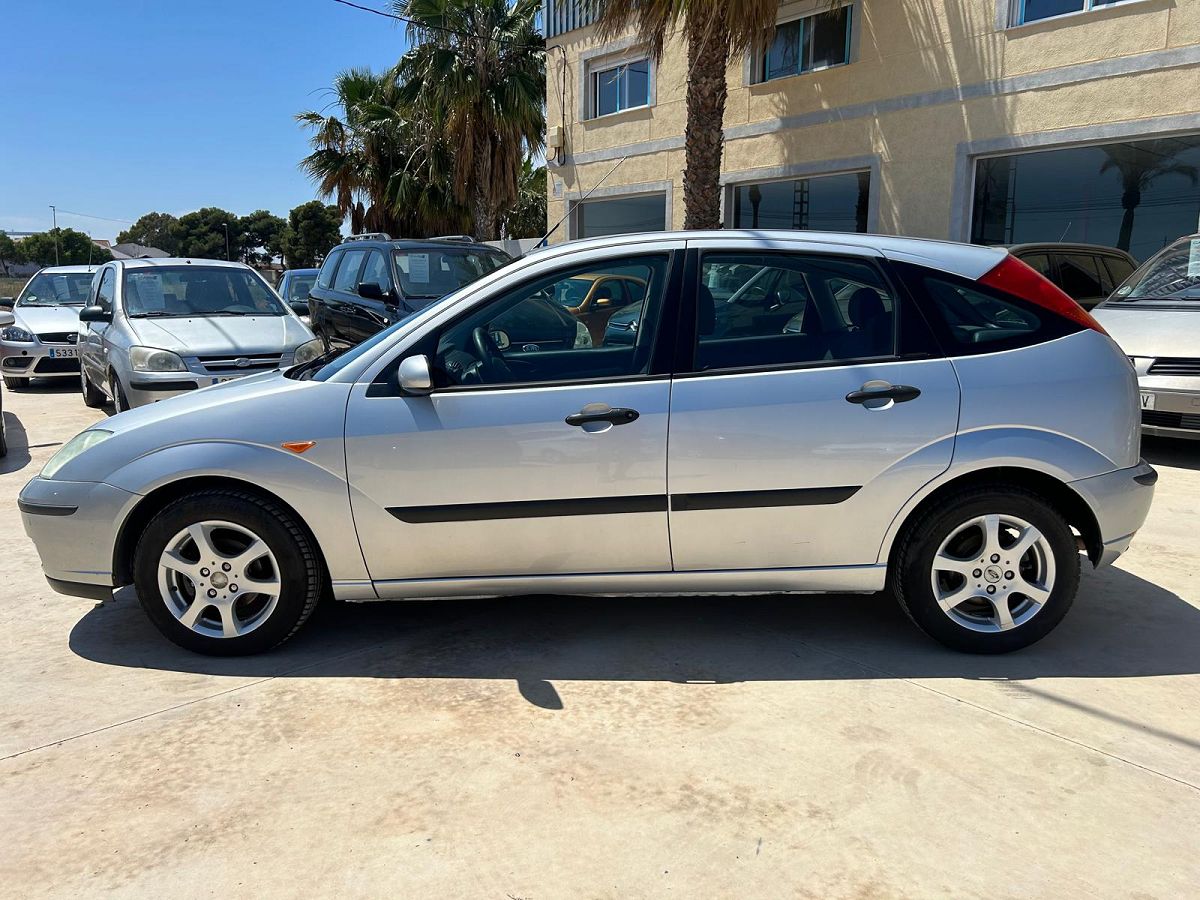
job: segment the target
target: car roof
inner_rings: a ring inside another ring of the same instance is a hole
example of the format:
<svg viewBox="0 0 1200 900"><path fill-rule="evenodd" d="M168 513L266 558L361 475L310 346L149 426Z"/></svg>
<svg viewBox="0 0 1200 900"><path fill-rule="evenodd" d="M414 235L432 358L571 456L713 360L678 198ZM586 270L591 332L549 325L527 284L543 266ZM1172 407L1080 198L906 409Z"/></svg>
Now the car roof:
<svg viewBox="0 0 1200 900"><path fill-rule="evenodd" d="M97 263L90 265L63 265L43 267L37 274L57 274L80 273L94 273L103 263Z"/></svg>
<svg viewBox="0 0 1200 900"><path fill-rule="evenodd" d="M174 257L165 257L163 258L151 258L120 260L116 261L126 268L148 268L192 265L206 268L213 267L226 268L249 269L250 267L241 262L198 258Z"/></svg>
<svg viewBox="0 0 1200 900"><path fill-rule="evenodd" d="M522 259L547 259L588 249L615 248L631 245L645 245L661 241L700 241L716 243L751 240L775 244L804 244L812 248L834 253L840 248L875 252L889 259L916 263L976 280L995 267L1009 253L1006 248L930 239L861 233L828 232L796 230L722 229L711 230L656 232L615 235L566 241L528 251Z"/></svg>
<svg viewBox="0 0 1200 900"><path fill-rule="evenodd" d="M1132 258L1127 252L1111 246L1071 242L1031 242L1027 243L1008 245L1009 251L1014 254L1032 251L1042 251L1059 252L1080 251L1090 253L1104 253Z"/></svg>

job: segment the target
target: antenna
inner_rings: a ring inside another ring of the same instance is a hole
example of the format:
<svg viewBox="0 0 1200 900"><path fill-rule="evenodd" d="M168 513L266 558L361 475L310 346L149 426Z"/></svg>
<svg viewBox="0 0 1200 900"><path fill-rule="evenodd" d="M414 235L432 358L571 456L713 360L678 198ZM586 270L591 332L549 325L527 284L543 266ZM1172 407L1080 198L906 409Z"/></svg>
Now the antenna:
<svg viewBox="0 0 1200 900"><path fill-rule="evenodd" d="M590 189L576 202L581 203L589 197L622 164L627 160L628 156L624 156ZM536 246L539 248L545 247L548 239L569 216L573 210L570 205L570 201L567 201L568 211L543 236Z"/></svg>

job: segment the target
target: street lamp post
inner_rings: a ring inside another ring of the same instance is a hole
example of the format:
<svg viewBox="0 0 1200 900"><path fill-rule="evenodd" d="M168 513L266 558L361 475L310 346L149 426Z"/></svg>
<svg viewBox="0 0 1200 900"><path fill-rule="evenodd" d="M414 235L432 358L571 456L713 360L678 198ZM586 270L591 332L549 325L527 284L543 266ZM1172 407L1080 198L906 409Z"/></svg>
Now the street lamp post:
<svg viewBox="0 0 1200 900"><path fill-rule="evenodd" d="M222 223L225 233L226 255L226 260L230 262L230 253L229 230L228 223Z"/></svg>
<svg viewBox="0 0 1200 900"><path fill-rule="evenodd" d="M53 204L49 206L52 211L52 233L54 237L55 253L55 264L59 265L59 251L58 236L56 218L56 208Z"/></svg>

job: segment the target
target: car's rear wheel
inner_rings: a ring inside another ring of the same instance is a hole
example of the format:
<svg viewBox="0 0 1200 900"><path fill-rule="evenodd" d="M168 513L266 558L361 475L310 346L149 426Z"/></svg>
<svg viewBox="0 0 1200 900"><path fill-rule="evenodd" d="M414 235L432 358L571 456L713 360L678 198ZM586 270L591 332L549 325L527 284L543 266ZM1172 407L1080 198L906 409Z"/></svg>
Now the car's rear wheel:
<svg viewBox="0 0 1200 900"><path fill-rule="evenodd" d="M28 387L30 380L28 377L11 377L5 376L2 381L7 389L22 389Z"/></svg>
<svg viewBox="0 0 1200 900"><path fill-rule="evenodd" d="M81 391L84 404L88 407L93 408L99 408L103 406L107 399L103 392L92 384L88 376L85 368L81 365L80 375Z"/></svg>
<svg viewBox="0 0 1200 900"><path fill-rule="evenodd" d="M909 524L898 546L891 575L893 590L902 607L923 631L953 649L978 653L1002 653L1026 647L1048 634L1065 616L1077 592L1081 568L1075 537L1063 516L1039 496L1022 488L998 486L967 489L936 504Z"/></svg>
<svg viewBox="0 0 1200 900"><path fill-rule="evenodd" d="M321 594L324 573L314 542L293 515L273 501L236 490L205 490L174 501L157 514L145 529L135 550L134 575L139 601L158 629L173 642L192 651L212 655L240 655L265 651L289 638L308 619Z"/></svg>

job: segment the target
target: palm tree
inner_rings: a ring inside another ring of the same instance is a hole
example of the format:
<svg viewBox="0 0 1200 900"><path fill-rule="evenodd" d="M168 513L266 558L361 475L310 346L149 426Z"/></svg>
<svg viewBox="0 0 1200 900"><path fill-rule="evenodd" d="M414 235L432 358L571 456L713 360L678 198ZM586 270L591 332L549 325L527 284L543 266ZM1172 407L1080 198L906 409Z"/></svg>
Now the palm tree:
<svg viewBox="0 0 1200 900"><path fill-rule="evenodd" d="M1200 177L1200 171L1196 166L1177 162L1171 152L1160 152L1159 147L1166 141L1156 141L1154 148L1131 144L1117 144L1102 148L1107 158L1098 170L1102 174L1114 169L1118 171L1122 184L1122 194L1121 203L1124 210L1117 243L1118 248L1129 252L1136 209L1141 204L1142 194L1154 182L1167 175L1174 174L1188 178L1194 186Z"/></svg>
<svg viewBox="0 0 1200 900"><path fill-rule="evenodd" d="M497 239L501 212L517 201L522 164L529 153L542 150L545 126L544 40L535 27L542 0L478 0L393 0L393 12L410 20L409 32L415 44L396 66L401 106L421 110L430 141L444 140L451 165L453 196L469 207L477 239ZM432 160L439 155L431 146L426 153Z"/></svg>
<svg viewBox="0 0 1200 900"><path fill-rule="evenodd" d="M727 69L731 59L751 48L762 48L773 33L780 0L590 0L598 13L597 26L601 40L611 39L631 27L645 42L656 59L661 59L665 41L680 27L687 44L688 73L686 91L685 165L683 178L686 229L720 228L720 175L723 146L723 118L727 95Z"/></svg>

